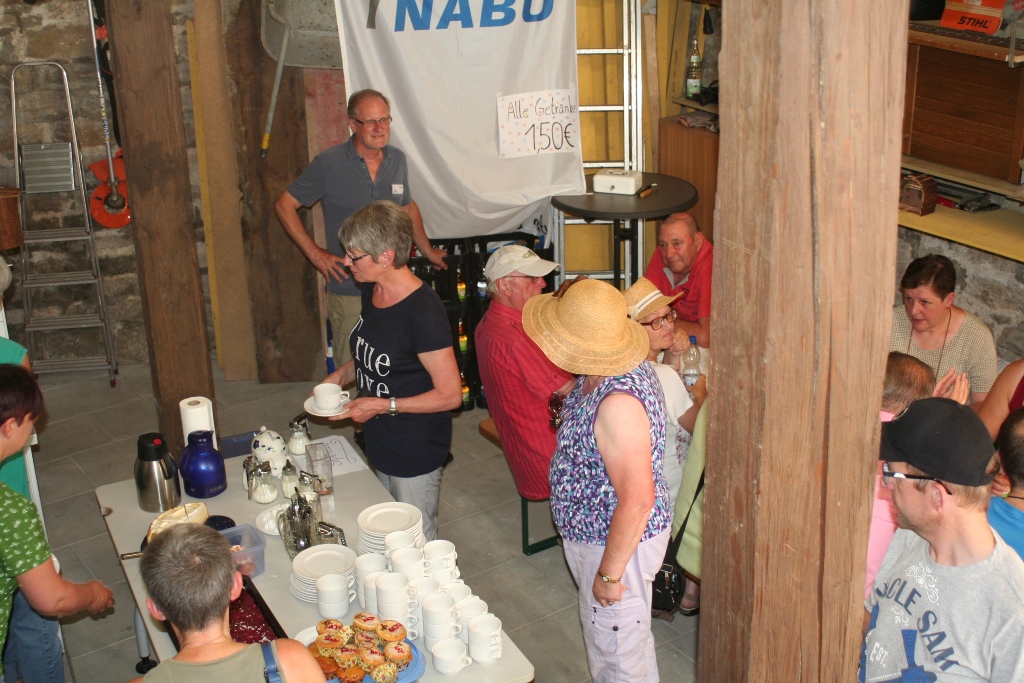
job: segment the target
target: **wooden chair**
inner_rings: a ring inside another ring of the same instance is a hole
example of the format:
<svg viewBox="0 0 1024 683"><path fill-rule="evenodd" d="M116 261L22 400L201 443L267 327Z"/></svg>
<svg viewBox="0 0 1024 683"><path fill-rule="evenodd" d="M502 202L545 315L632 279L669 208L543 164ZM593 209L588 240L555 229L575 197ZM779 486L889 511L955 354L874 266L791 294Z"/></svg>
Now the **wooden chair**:
<svg viewBox="0 0 1024 683"><path fill-rule="evenodd" d="M531 544L529 538L528 499L520 495L521 503L522 547L524 555L532 555L552 547L556 545L559 538L558 534ZM478 429L483 436L500 448L503 448L500 436L497 430L495 422L491 417L480 422Z"/></svg>

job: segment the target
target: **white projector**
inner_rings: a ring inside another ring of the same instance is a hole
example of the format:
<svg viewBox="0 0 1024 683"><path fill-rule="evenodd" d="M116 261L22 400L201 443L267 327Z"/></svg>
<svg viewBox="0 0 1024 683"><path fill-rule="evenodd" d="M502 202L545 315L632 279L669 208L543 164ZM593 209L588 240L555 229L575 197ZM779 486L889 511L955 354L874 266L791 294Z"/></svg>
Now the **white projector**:
<svg viewBox="0 0 1024 683"><path fill-rule="evenodd" d="M627 195L636 194L641 188L642 172L614 169L602 169L593 176L593 191L597 193L607 193Z"/></svg>

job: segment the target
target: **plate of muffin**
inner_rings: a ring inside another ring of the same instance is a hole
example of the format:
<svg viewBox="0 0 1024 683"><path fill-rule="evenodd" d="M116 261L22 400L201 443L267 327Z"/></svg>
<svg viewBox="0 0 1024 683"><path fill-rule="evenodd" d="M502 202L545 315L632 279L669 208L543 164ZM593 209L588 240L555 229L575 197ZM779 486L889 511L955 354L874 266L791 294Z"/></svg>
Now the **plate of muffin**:
<svg viewBox="0 0 1024 683"><path fill-rule="evenodd" d="M350 625L336 619L326 619L296 635L295 639L307 646L329 681L337 680L341 683L412 683L420 678L425 670L425 660L414 644L408 639L405 627L396 620L383 620L368 612L356 613Z"/></svg>

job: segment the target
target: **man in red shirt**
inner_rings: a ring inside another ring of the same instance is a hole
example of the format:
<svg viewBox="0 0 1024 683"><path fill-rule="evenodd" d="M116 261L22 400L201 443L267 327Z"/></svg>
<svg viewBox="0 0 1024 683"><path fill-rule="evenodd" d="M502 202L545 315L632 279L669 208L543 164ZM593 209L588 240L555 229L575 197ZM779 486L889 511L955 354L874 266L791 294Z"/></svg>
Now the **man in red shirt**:
<svg viewBox="0 0 1024 683"><path fill-rule="evenodd" d="M530 249L516 244L499 248L489 259L484 270L491 302L475 333L478 366L489 409L501 438L504 451L520 495L529 500L543 500L550 497L548 470L555 447L555 430L550 423L548 402L555 391L565 396L574 384L576 378L554 365L525 333L522 324L522 310L527 300L541 293L545 285L544 277L557 267L556 263L542 259Z"/></svg>
<svg viewBox="0 0 1024 683"><path fill-rule="evenodd" d="M712 245L701 232L695 219L687 213L676 213L667 218L659 228L657 249L652 256L645 275L667 296L683 295L672 305L677 312L676 331L696 338L699 346L707 348L710 344L711 286L713 256Z"/></svg>

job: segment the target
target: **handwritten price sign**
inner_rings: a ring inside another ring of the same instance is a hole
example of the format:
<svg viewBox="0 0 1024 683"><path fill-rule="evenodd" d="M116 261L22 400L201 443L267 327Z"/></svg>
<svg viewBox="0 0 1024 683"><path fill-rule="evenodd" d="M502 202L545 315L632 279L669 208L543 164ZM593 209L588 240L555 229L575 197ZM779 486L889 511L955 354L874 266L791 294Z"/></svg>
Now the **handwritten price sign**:
<svg viewBox="0 0 1024 683"><path fill-rule="evenodd" d="M576 152L579 142L579 111L570 89L555 89L497 97L497 113L499 129L500 157L511 158L544 154Z"/></svg>

